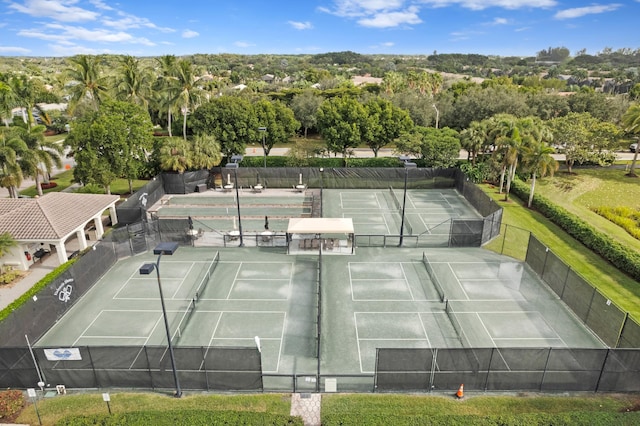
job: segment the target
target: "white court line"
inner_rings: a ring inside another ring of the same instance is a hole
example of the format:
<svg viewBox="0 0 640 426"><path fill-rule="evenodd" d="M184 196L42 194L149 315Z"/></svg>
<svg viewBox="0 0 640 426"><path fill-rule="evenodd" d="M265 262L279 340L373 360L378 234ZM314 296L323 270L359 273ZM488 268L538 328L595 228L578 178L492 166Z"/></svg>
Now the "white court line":
<svg viewBox="0 0 640 426"><path fill-rule="evenodd" d="M232 292L236 282L238 280L238 276L240 272L242 265L243 262L239 262L238 265L238 267L233 281L231 285L228 293L226 299L230 299L231 293Z"/></svg>
<svg viewBox="0 0 640 426"><path fill-rule="evenodd" d="M418 319L420 320L421 326L425 335L425 337L427 341L428 347L431 348L432 346L430 340L428 336L428 333L423 322L421 314L418 313Z"/></svg>
<svg viewBox="0 0 640 426"><path fill-rule="evenodd" d="M402 262L398 262L401 270L402 272L403 278L405 282L405 284L408 289L411 296L411 300L415 301L416 300L411 289L411 287L407 278Z"/></svg>
<svg viewBox="0 0 640 426"><path fill-rule="evenodd" d="M378 196L379 194L380 193L376 192L374 194L375 199L379 209L381 210L383 208L382 204L381 204Z"/></svg>
<svg viewBox="0 0 640 426"><path fill-rule="evenodd" d="M135 279L147 279L149 278L144 278L139 276L139 267L138 267L121 286L116 293L112 296L112 300L115 300L120 298L118 296L125 286L127 286L130 280Z"/></svg>
<svg viewBox="0 0 640 426"><path fill-rule="evenodd" d="M467 300L471 300L468 295L464 289L464 288L460 282L460 281L456 275L451 265L451 263L447 262L443 262L441 263L446 263L453 275L458 285L462 291L464 295Z"/></svg>
<svg viewBox="0 0 640 426"><path fill-rule="evenodd" d="M189 274L191 270L192 270L194 266L194 262L191 262L191 264L187 271L186 275L182 277L180 283L176 289L175 290L170 299L171 300L173 300L180 289L184 283L186 278ZM187 262L183 262L181 263L185 263Z"/></svg>
<svg viewBox="0 0 640 426"><path fill-rule="evenodd" d="M88 329L95 323L104 310L101 310L87 326L80 334L76 340L75 340L71 346L76 346L78 342L83 336Z"/></svg>
<svg viewBox="0 0 640 426"><path fill-rule="evenodd" d="M363 373L365 372L363 368L362 361L362 354L360 346L360 340L358 330L357 316L357 312L353 312L354 318L354 322L356 337L358 360L360 367L360 372Z"/></svg>
<svg viewBox="0 0 640 426"><path fill-rule="evenodd" d="M491 334L486 326L484 322L478 313L476 311L475 315L482 326L491 340L494 347L498 346L496 345L492 335ZM463 327L463 331L464 333L464 329Z"/></svg>

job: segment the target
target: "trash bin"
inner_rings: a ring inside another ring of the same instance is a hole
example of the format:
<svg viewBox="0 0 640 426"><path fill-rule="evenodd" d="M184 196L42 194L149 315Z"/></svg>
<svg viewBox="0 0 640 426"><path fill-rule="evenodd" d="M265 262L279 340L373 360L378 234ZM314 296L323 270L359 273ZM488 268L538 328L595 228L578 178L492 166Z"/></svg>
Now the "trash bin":
<svg viewBox="0 0 640 426"><path fill-rule="evenodd" d="M205 184L197 184L195 188L195 192L206 192L207 188L207 185Z"/></svg>

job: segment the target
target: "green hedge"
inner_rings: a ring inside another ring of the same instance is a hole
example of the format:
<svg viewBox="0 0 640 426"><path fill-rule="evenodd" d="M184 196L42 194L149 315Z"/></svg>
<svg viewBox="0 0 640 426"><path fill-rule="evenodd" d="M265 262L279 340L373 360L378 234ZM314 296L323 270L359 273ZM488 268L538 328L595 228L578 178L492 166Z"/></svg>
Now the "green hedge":
<svg viewBox="0 0 640 426"><path fill-rule="evenodd" d="M640 280L640 254L624 246L607 235L600 232L586 222L538 194L534 194L532 205L533 207L584 245L636 280ZM530 187L521 181L515 180L510 188L513 194L524 200L528 199Z"/></svg>
<svg viewBox="0 0 640 426"><path fill-rule="evenodd" d="M198 410L176 410L174 411L151 411L131 412L111 415L107 414L67 417L57 422L57 426L68 426L109 425L146 426L150 425L159 426L190 425L188 426L229 425L304 425L301 418L281 415L277 415L261 412L214 411Z"/></svg>
<svg viewBox="0 0 640 426"><path fill-rule="evenodd" d="M444 415L440 416L426 415L396 416L370 414L360 412L351 414L342 414L334 416L322 416L322 426L349 425L384 426L388 425L399 426L433 425L444 426L545 426L549 425L558 426L590 425L588 426L633 425L640 424L640 412L609 413L605 412L581 412L548 414L544 413L529 413L513 415L508 414L484 416L474 415Z"/></svg>
<svg viewBox="0 0 640 426"><path fill-rule="evenodd" d="M48 285L69 268L78 258L69 261L59 266L49 273L42 279L32 287L28 291L12 302L6 307L0 311L0 321L2 321L9 316L12 312L20 307L29 300L41 290Z"/></svg>
<svg viewBox="0 0 640 426"><path fill-rule="evenodd" d="M273 168L276 167L314 167L339 168L344 167L344 162L342 158L311 157L299 159L299 158L284 156L267 156L267 167ZM398 159L393 157L373 157L369 158L348 158L346 163L348 167L398 167L401 165ZM260 156L245 156L240 164L241 167L264 167L264 157Z"/></svg>

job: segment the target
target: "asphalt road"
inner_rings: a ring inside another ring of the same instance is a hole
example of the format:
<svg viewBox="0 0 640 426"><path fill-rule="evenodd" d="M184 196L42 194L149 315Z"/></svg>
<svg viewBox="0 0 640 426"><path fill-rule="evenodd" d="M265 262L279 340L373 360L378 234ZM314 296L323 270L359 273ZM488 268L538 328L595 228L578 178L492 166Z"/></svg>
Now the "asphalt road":
<svg viewBox="0 0 640 426"><path fill-rule="evenodd" d="M74 166L75 162L73 158L66 158L67 151L65 151L65 155L62 160L62 168L53 168L52 176ZM373 153L370 149L362 148L357 148L353 150L355 158L370 158L374 157ZM261 146L251 146L246 149L245 156L263 156L263 151ZM287 154L289 148L272 148L270 152L270 156L283 156ZM618 160L625 160L630 161L633 159L634 153L627 151L617 153ZM379 151L379 157L393 157L397 156L392 149L384 148ZM20 187L20 190L36 185L34 179L24 179ZM563 154L553 154L553 157L560 162L563 162L565 158ZM0 197L8 197L8 192L6 188L0 188ZM467 159L467 152L464 150L460 150L459 159ZM335 157L342 157L339 154Z"/></svg>

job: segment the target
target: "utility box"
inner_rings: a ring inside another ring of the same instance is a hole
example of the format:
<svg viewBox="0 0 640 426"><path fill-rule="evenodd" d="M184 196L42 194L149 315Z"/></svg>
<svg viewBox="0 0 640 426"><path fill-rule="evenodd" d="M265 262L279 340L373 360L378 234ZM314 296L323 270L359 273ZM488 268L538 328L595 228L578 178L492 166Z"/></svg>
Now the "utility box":
<svg viewBox="0 0 640 426"><path fill-rule="evenodd" d="M197 184L195 188L195 192L206 192L207 188L207 185L205 184Z"/></svg>

